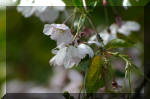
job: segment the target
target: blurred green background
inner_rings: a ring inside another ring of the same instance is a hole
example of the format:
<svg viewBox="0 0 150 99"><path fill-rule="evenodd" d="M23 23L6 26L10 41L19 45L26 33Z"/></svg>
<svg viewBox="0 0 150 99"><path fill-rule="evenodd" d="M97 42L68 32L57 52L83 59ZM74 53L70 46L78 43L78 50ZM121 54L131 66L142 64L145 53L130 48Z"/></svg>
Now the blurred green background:
<svg viewBox="0 0 150 99"><path fill-rule="evenodd" d="M7 48L6 52L7 58L7 67L8 65L7 74L7 80L12 79L15 77L16 77L22 80L32 80L40 84L46 83L48 79L51 74L51 67L49 64L49 60L52 56L51 51L51 49L55 47L55 41L50 40L50 38L44 35L43 32L44 23L41 22L38 18L34 16L29 18L25 18L19 13L17 11L15 7L9 7L7 10L7 20L6 22L7 26L6 42L7 40L6 48Z"/></svg>

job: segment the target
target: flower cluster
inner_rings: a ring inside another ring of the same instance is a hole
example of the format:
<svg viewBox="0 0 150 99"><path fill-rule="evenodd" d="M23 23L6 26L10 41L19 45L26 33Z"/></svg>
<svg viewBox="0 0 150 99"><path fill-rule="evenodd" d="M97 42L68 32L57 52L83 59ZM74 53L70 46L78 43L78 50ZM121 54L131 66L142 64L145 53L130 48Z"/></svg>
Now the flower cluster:
<svg viewBox="0 0 150 99"><path fill-rule="evenodd" d="M123 0L123 3L122 4L126 10L128 7L129 6L131 6L131 4L129 0Z"/></svg>
<svg viewBox="0 0 150 99"><path fill-rule="evenodd" d="M45 35L50 35L50 37L52 40L56 40L57 42L57 46L59 46L63 44L63 45L67 45L67 44L71 43L72 39L73 39L73 35L72 35L70 30L69 27L64 24L47 24L44 26L44 30L43 31Z"/></svg>
<svg viewBox="0 0 150 99"><path fill-rule="evenodd" d="M65 3L61 0L21 0L19 6L18 4L17 10L20 12L27 18L33 15L34 15L40 18L43 22L47 22L51 23L55 21L58 17L59 15L59 11L64 11L65 9Z"/></svg>
<svg viewBox="0 0 150 99"><path fill-rule="evenodd" d="M94 55L94 53L92 49L87 45L83 43L77 43L77 41L72 39L75 38L71 32L70 28L64 24L46 24L43 31L45 35L50 36L50 37L52 40L56 40L57 43L57 47L56 48L52 50L52 53L56 55L50 60L50 64L52 64L56 66L63 66L66 68L71 68L74 66L79 64L82 58L83 59L87 55L92 58ZM104 30L100 33L99 34L103 40L104 45L105 45L110 41L117 38L117 34L118 32L122 34L127 36L133 31L139 31L140 27L140 25L136 22L132 21L128 21L124 22L123 20L120 25L116 23L112 24L109 28ZM97 39L96 35L94 35L89 39L88 44L95 44L99 47L102 46L100 42Z"/></svg>
<svg viewBox="0 0 150 99"><path fill-rule="evenodd" d="M70 9L65 8L65 3L61 0L44 0L46 1L38 0L22 0L17 8L17 10L20 12L27 18L34 15L40 18L43 22L47 22L49 23L44 25L43 33L47 36L49 36L51 40L55 40L57 46L51 51L54 55L49 62L50 64L55 66L54 68L59 70L54 71L57 72L52 81L51 86L60 89L64 91L67 90L70 92L79 92L79 89L83 80L82 76L79 73L69 69L75 66L79 66L80 63L87 55L89 59L85 59L86 63L85 67L89 69L87 73L86 68L83 72L87 77L85 81L87 80L87 84L82 86L83 87L87 86L88 89L85 88L85 91L91 90L95 91L100 88L105 87L107 88L108 83L110 87L115 86L113 87L118 88L117 82L113 79L112 69L111 71L112 65L111 66L112 59L111 61L112 56L121 58L126 62L125 71L125 76L130 75L130 67L134 68L133 64L128 56L121 54L117 51L110 49L117 48L123 48L129 45L130 46L129 41L130 37L128 38L132 32L136 32L140 30L140 24L134 21L123 21L119 15L118 12L113 9L114 13L115 21L117 21L109 26L105 26L108 28L103 29L102 32L97 32L98 25L94 26L92 19L90 15L93 10L93 8L88 7L86 4L86 0L82 0L83 6L81 8L76 6L72 14L66 18L66 19L62 24L58 24L54 23L58 17L60 11L63 11L69 13ZM126 10L128 5L129 7L131 4L129 0L123 0L122 4ZM64 87L64 82L66 75L66 70L70 81L66 87ZM100 82L107 84L100 87L94 89L95 85ZM107 0L103 0L103 6L107 9ZM105 9L106 23L109 24L108 20L107 11ZM90 69L87 65L89 60L91 61ZM72 24L69 23L68 19L71 19ZM99 58L95 61L92 60L96 58L94 57ZM96 44L96 46L91 46L92 44ZM121 34L122 38L118 38ZM88 80L92 80L92 84ZM95 0L95 6L97 4ZM23 7L27 5L29 7ZM70 25L71 29L70 27L66 25ZM111 75L112 77L107 77ZM110 92L111 90L113 88L110 88ZM130 76L129 81L130 83Z"/></svg>
<svg viewBox="0 0 150 99"><path fill-rule="evenodd" d="M51 64L58 66L64 66L66 68L71 68L76 65L78 65L81 60L81 59L85 58L86 55L88 55L92 58L94 55L93 51L88 45L81 43L82 44L75 43L77 44L72 44L73 40L73 36L69 28L69 27L64 24L46 24L43 31L45 35L50 35L50 37L52 40L56 40L57 44L57 49L54 49L53 52L55 55L50 61Z"/></svg>
<svg viewBox="0 0 150 99"><path fill-rule="evenodd" d="M110 41L117 38L117 33L120 33L127 36L133 31L139 31L140 30L140 26L137 22L133 21L126 21L122 23L120 27L119 25L115 23L111 25L108 29L106 29L99 33L99 35L103 38L104 44L105 45ZM88 43L91 44L96 44L98 46L102 45L97 41L96 36L97 35L93 35L89 40Z"/></svg>

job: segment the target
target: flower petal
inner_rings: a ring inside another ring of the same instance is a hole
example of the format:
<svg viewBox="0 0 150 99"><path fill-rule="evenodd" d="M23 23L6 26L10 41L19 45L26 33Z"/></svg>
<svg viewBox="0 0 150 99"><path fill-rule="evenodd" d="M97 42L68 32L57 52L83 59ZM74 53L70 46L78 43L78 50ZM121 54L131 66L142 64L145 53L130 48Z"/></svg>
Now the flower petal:
<svg viewBox="0 0 150 99"><path fill-rule="evenodd" d="M124 24L118 29L118 33L119 32L123 34L128 36L132 31L139 31L140 30L140 26L137 22L133 21L126 21L128 22L124 22Z"/></svg>
<svg viewBox="0 0 150 99"><path fill-rule="evenodd" d="M80 57L81 59L85 57L87 53L91 58L94 56L94 52L93 51L88 45L84 44L80 44L78 47L79 53L80 53Z"/></svg>

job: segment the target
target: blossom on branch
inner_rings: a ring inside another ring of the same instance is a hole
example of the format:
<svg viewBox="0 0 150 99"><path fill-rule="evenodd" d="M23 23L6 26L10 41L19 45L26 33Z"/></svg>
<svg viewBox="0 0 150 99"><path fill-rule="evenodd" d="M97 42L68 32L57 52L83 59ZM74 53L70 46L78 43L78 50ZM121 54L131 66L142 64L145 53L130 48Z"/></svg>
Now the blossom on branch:
<svg viewBox="0 0 150 99"><path fill-rule="evenodd" d="M71 68L75 65L78 65L80 63L81 59L85 58L86 55L90 55L88 56L93 57L94 55L93 51L88 45L84 44L80 44L76 47L71 45L66 47L64 47L58 50L56 54L50 61L50 63L56 66L64 66L66 68Z"/></svg>
<svg viewBox="0 0 150 99"><path fill-rule="evenodd" d="M131 6L130 0L123 0L122 4L125 9L126 9L130 6Z"/></svg>
<svg viewBox="0 0 150 99"><path fill-rule="evenodd" d="M104 44L105 45L110 41L117 38L117 33L120 33L127 36L130 35L131 32L134 31L139 31L140 30L140 26L137 22L133 21L126 21L122 23L120 27L119 25L115 23L111 25L110 26L109 28L104 30L105 31L103 31L98 34L102 37ZM101 45L96 38L96 35L94 35L89 39L88 43L91 44L96 44L97 46L101 46Z"/></svg>
<svg viewBox="0 0 150 99"><path fill-rule="evenodd" d="M18 11L20 12L27 18L33 15L34 15L40 18L43 22L47 22L51 23L55 21L58 17L59 15L59 11L64 11L65 9L65 3L61 0L21 0L19 6L17 8Z"/></svg>
<svg viewBox="0 0 150 99"><path fill-rule="evenodd" d="M123 34L127 36L133 31L139 31L140 30L140 26L137 22L133 21L125 21L127 22L123 22L123 25L122 23L121 27L118 28L118 32Z"/></svg>
<svg viewBox="0 0 150 99"><path fill-rule="evenodd" d="M57 42L57 46L61 45L62 44L66 45L72 42L73 36L71 33L70 29L69 28L69 27L64 24L46 24L44 27L43 34L44 32L44 34L49 36L50 34L50 38L53 40L56 40Z"/></svg>
<svg viewBox="0 0 150 99"><path fill-rule="evenodd" d="M50 60L50 63L56 66L64 66L66 68L71 68L75 65L78 65L82 58L83 59L86 55L90 55L88 56L93 57L94 55L93 51L88 45L84 44L78 44L75 39L75 41L73 41L73 35L71 33L71 29L70 31L69 27L64 24L46 24L43 31L45 35L49 36L50 34L50 38L53 40L56 40L57 44L57 49L53 49L52 52L53 54L57 54ZM73 46L72 43L72 42L74 42Z"/></svg>
<svg viewBox="0 0 150 99"><path fill-rule="evenodd" d="M69 70L68 75L68 77L70 81L63 89L63 91L68 91L70 93L79 93L80 92L80 88L82 84L83 80L83 76L78 72L74 70Z"/></svg>

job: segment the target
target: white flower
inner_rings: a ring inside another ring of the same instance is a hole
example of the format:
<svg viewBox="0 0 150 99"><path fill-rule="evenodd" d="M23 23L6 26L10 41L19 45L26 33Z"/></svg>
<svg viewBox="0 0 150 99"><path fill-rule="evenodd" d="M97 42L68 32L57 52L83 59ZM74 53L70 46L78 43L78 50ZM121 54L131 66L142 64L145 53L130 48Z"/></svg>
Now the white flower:
<svg viewBox="0 0 150 99"><path fill-rule="evenodd" d="M84 8L86 9L84 10L87 10L86 1L84 0L82 0Z"/></svg>
<svg viewBox="0 0 150 99"><path fill-rule="evenodd" d="M83 79L82 75L76 71L74 70L69 70L68 74L69 72L68 77L70 81L70 82L74 82L78 85L80 85L82 83Z"/></svg>
<svg viewBox="0 0 150 99"><path fill-rule="evenodd" d="M84 44L80 44L78 47L70 46L62 48L57 52L56 56L53 57L50 61L50 63L54 64L52 65L62 66L62 65L66 68L70 68L74 66L74 65L78 65L82 58L83 59L87 54L91 57L93 57L94 54L91 48L88 46Z"/></svg>
<svg viewBox="0 0 150 99"><path fill-rule="evenodd" d="M32 6L18 6L17 8L18 12L21 12L24 16L25 17L27 18L36 13L39 13L40 11L40 13L46 9L46 7L38 6L34 6L30 5Z"/></svg>
<svg viewBox="0 0 150 99"><path fill-rule="evenodd" d="M140 26L137 22L133 21L127 21L122 24L124 25L120 25L122 26L118 29L118 32L128 36L132 31L139 31L140 30Z"/></svg>
<svg viewBox="0 0 150 99"><path fill-rule="evenodd" d="M44 27L43 34L44 32L44 34L49 36L50 34L50 37L52 40L56 40L57 42L57 46L61 45L63 43L65 45L66 45L72 42L73 36L71 33L70 29L69 28L69 27L64 24L46 24Z"/></svg>
<svg viewBox="0 0 150 99"><path fill-rule="evenodd" d="M80 91L80 86L82 85L83 79L82 75L76 71L74 70L70 70L68 76L68 77L70 81L68 85L63 88L63 91L68 91L70 93L79 93Z"/></svg>
<svg viewBox="0 0 150 99"><path fill-rule="evenodd" d="M105 30L102 32L98 34L102 37L104 44L105 45L110 41L117 38L117 32L118 32L127 36L133 31L139 31L140 30L140 26L137 22L133 21L125 21L127 22L123 22L123 23L120 27L116 24L115 23L113 24L109 27L110 31L110 33L106 30ZM89 39L88 43L91 44L96 44L97 46L101 46L101 45L96 38L96 35L94 35Z"/></svg>
<svg viewBox="0 0 150 99"><path fill-rule="evenodd" d="M129 8L127 7L130 6L131 6L131 4L129 0L123 0L122 4L125 9Z"/></svg>
<svg viewBox="0 0 150 99"><path fill-rule="evenodd" d="M103 32L99 33L100 36L101 36L102 39L103 39L103 42L105 46L109 41L116 38L116 32L115 32L112 29L109 29L114 32L108 33L108 31L107 30L105 30ZM101 44L99 43L98 40L97 40L96 35L94 35L90 38L88 42L89 44L91 43L92 44L92 42L95 43L97 46L101 46ZM94 42L93 41L94 41Z"/></svg>
<svg viewBox="0 0 150 99"><path fill-rule="evenodd" d="M57 67L59 66L53 68L55 69L53 70L54 74L50 80L50 85L52 89L59 90L65 85L65 79L67 75L67 72L65 68L63 67Z"/></svg>
<svg viewBox="0 0 150 99"><path fill-rule="evenodd" d="M116 38L116 33L115 29L117 29L113 26L111 26L115 28L110 28L111 33L107 33L109 32L106 30L102 31L104 32L99 33L99 34L103 40L104 45L106 45L110 40L111 42L111 40ZM89 39L88 44L96 44L97 46L101 46L101 45L98 41L96 37L96 35L94 35Z"/></svg>
<svg viewBox="0 0 150 99"><path fill-rule="evenodd" d="M43 22L47 22L51 23L55 21L58 17L59 15L59 11L64 11L65 9L65 3L61 0L21 0L21 1L18 7L17 8L18 11L20 12L27 18L33 15L33 14L40 18Z"/></svg>
<svg viewBox="0 0 150 99"><path fill-rule="evenodd" d="M4 10L6 7L7 6L13 6L17 3L12 0L0 0L0 10Z"/></svg>
<svg viewBox="0 0 150 99"><path fill-rule="evenodd" d="M133 31L139 31L140 30L140 26L137 22L133 21L124 21L120 27L115 23L110 26L110 30L111 34L117 34L117 32L118 32L127 36Z"/></svg>
<svg viewBox="0 0 150 99"><path fill-rule="evenodd" d="M89 46L84 44L82 44L78 45L77 47L75 47L71 45L67 47L64 47L59 50L58 51L56 55L50 60L50 63L56 66L64 66L66 68L71 68L75 65L78 65L82 58L83 59L86 55L90 55L88 56L93 57L94 55L93 51Z"/></svg>
<svg viewBox="0 0 150 99"><path fill-rule="evenodd" d="M36 16L39 17L42 22L46 22L51 23L55 21L59 16L59 11L57 9L49 7L48 7L44 10L46 11L35 13Z"/></svg>
<svg viewBox="0 0 150 99"><path fill-rule="evenodd" d="M32 82L26 82L16 79L13 80L9 81L7 84L7 89L6 89L8 93L20 93L18 92L22 93L26 92L26 91L36 85Z"/></svg>
<svg viewBox="0 0 150 99"><path fill-rule="evenodd" d="M34 2L34 0L20 0L19 6L33 6Z"/></svg>
<svg viewBox="0 0 150 99"><path fill-rule="evenodd" d="M61 6L65 6L65 3L61 0L21 0L19 6L59 6L60 7ZM63 9L57 8L60 10L65 10ZM63 8L65 7L61 7Z"/></svg>
<svg viewBox="0 0 150 99"><path fill-rule="evenodd" d="M117 34L117 32L118 32L127 36L133 31L139 31L140 30L140 26L137 22L133 21L124 21L120 27L116 24L115 23L110 26L110 27L111 34Z"/></svg>

